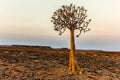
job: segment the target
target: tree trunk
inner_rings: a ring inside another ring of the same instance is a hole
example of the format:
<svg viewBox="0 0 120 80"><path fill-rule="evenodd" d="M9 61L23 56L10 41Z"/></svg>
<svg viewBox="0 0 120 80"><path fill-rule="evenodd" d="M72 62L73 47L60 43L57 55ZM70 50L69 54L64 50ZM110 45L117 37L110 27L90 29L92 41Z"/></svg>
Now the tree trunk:
<svg viewBox="0 0 120 80"><path fill-rule="evenodd" d="M77 63L77 61L75 57L75 51L76 53L75 49L75 45L74 34L74 30L70 30L70 48L69 61L69 73L72 74L78 73L82 74L82 73Z"/></svg>

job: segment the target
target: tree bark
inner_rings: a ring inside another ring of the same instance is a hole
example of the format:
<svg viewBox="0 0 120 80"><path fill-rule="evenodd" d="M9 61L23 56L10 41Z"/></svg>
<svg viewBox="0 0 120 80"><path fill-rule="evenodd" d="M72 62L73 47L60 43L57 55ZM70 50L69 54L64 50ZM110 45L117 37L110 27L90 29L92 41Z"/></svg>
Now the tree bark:
<svg viewBox="0 0 120 80"><path fill-rule="evenodd" d="M75 49L75 45L74 34L74 30L70 30L70 48L69 61L69 73L72 74L78 73L82 74L82 73L77 63L77 61L75 57L76 50Z"/></svg>

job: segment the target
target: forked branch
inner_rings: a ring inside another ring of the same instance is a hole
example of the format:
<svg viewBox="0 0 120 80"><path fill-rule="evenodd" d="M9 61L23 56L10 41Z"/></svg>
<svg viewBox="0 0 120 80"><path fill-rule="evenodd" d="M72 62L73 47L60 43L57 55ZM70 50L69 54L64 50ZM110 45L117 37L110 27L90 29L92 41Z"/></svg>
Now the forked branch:
<svg viewBox="0 0 120 80"><path fill-rule="evenodd" d="M54 13L52 17L52 20L50 21L52 21L54 25L54 28L57 32L58 30L60 35L64 33L67 27L69 30L79 30L79 34L77 36L78 38L83 31L84 33L90 30L90 28L88 28L88 24L90 23L91 19L90 19L87 21L86 22L87 14L86 16L87 10L84 9L84 7L76 7L75 5L71 4L69 5L71 6L63 5L62 8L59 9L55 12Z"/></svg>

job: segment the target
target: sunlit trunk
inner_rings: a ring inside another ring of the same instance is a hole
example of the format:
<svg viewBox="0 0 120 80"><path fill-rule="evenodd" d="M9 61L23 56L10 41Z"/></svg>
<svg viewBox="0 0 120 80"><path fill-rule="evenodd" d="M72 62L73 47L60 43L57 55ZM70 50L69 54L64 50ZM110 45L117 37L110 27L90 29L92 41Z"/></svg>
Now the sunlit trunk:
<svg viewBox="0 0 120 80"><path fill-rule="evenodd" d="M70 48L69 61L69 73L71 74L75 74L77 72L81 74L81 71L78 65L77 66L77 62L75 56L75 51L76 53L75 49L75 45L74 34L74 30L70 30Z"/></svg>

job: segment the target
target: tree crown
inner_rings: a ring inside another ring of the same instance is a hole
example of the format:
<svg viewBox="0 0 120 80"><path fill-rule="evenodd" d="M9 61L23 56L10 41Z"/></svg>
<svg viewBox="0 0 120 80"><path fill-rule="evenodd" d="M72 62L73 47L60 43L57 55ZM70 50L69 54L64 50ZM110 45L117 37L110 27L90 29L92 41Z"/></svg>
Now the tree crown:
<svg viewBox="0 0 120 80"><path fill-rule="evenodd" d="M71 4L69 6L65 5L64 5L53 14L51 22L54 24L54 28L57 32L58 30L60 35L66 30L67 27L69 30L79 30L79 34L76 36L79 37L81 33L82 32L86 32L90 30L90 28L88 28L88 24L89 24L91 20L90 18L87 22L86 19L87 17L86 12L88 11L83 8L85 7L78 7L80 6L76 7L75 5Z"/></svg>

